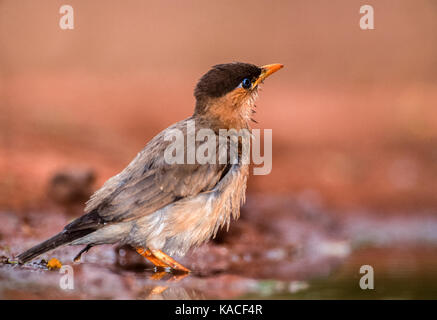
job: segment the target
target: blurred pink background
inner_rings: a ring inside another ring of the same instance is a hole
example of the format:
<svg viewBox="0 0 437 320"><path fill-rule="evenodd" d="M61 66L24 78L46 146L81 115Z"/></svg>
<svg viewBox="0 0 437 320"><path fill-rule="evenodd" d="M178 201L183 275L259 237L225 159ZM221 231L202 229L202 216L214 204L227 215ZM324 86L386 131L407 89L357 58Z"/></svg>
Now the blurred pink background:
<svg viewBox="0 0 437 320"><path fill-rule="evenodd" d="M49 178L59 168L75 166L91 168L97 172L96 188L111 176L119 172L154 135L171 124L192 114L194 104L193 91L196 81L214 64L236 61L258 64L283 63L286 67L265 82L258 104L255 127L273 129L273 170L269 176L255 176L250 179L249 196L258 193L288 195L313 194L323 205L344 211L358 207L382 209L386 212L412 212L435 207L437 203L437 4L433 1L245 1L84 1L25 1L1 0L0 9L0 208L24 210L43 205ZM375 8L375 30L362 31L359 27L359 7L368 3ZM59 7L68 3L74 8L75 30L60 30Z"/></svg>

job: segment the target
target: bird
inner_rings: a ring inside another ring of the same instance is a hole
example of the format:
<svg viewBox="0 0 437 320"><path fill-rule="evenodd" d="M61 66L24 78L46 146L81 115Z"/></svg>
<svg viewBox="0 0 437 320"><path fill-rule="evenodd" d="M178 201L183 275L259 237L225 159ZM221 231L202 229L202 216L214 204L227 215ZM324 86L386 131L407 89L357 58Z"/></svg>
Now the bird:
<svg viewBox="0 0 437 320"><path fill-rule="evenodd" d="M221 130L249 130L260 85L269 76L284 66L278 63L259 66L250 63L232 62L214 66L200 78L194 90L195 104L194 113L189 117L172 125L155 136L120 173L107 180L100 189L95 192L86 203L84 214L65 226L62 231L45 241L18 255L18 263L23 264L47 252L64 245L84 245L73 261L79 261L82 254L97 245L106 244L129 245L156 267L175 272L189 273L191 270L175 260L172 256L184 256L189 249L206 242L215 236L218 230L226 224L229 228L229 218L238 219L241 207L245 201L246 186L249 173L249 165L241 160L241 146L236 161L230 161L229 156L223 161L184 163L170 163L166 160L165 153L171 142L167 138L169 133L179 129L185 139L189 134L188 124L195 124L195 132L205 128L218 137ZM183 161L191 156L187 145L183 144ZM195 146L199 147L203 142L195 140Z"/></svg>

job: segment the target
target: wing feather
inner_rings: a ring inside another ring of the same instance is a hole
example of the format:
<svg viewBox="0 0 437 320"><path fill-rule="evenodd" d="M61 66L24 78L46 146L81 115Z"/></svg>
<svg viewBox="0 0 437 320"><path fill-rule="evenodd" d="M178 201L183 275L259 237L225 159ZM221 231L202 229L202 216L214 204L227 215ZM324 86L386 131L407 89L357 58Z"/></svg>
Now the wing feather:
<svg viewBox="0 0 437 320"><path fill-rule="evenodd" d="M85 212L97 212L99 218L106 223L125 221L138 218L156 211L175 201L213 189L228 166L224 164L167 164L164 160L164 151L170 142L164 141L164 130L150 141L146 146L122 172L107 181L102 188L95 193L87 204ZM186 133L186 119L176 124L168 129L178 128Z"/></svg>

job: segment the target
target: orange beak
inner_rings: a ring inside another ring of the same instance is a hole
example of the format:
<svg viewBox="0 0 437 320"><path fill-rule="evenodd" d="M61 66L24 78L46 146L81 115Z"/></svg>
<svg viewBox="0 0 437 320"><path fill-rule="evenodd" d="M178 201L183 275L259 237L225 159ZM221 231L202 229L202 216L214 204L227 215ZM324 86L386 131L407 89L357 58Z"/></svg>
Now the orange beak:
<svg viewBox="0 0 437 320"><path fill-rule="evenodd" d="M284 67L283 66L282 64L268 64L270 65L265 65L261 67L262 71L260 75L257 80L253 83L253 88L255 87L265 79L269 76Z"/></svg>

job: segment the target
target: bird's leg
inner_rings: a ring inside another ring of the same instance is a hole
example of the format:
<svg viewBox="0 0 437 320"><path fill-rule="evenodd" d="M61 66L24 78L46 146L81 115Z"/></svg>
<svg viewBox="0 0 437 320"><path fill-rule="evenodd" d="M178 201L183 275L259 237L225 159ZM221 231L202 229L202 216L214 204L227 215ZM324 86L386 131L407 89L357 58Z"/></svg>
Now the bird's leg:
<svg viewBox="0 0 437 320"><path fill-rule="evenodd" d="M182 265L166 254L160 250L152 249L151 250L152 254L158 259L173 269L179 271L187 273L191 272L192 271Z"/></svg>
<svg viewBox="0 0 437 320"><path fill-rule="evenodd" d="M175 275L170 281L176 282L181 280L187 276L190 270L186 268L164 253L159 250L150 250L139 247L135 249L138 253L150 261L157 267L171 268L175 270L180 271L186 273L183 275ZM162 294L169 286L158 285L153 288L149 294L149 297ZM169 273L161 271L153 274L149 279L156 280L161 280Z"/></svg>
<svg viewBox="0 0 437 320"><path fill-rule="evenodd" d="M81 258L82 254L87 252L93 247L91 246L93 245L89 244L84 248L74 257L73 261L75 262L79 262Z"/></svg>
<svg viewBox="0 0 437 320"><path fill-rule="evenodd" d="M151 262L157 267L167 268L170 266L165 263L161 261L161 260L154 256L150 250L139 247L137 248L136 249L137 253L138 253L142 256L147 259Z"/></svg>

